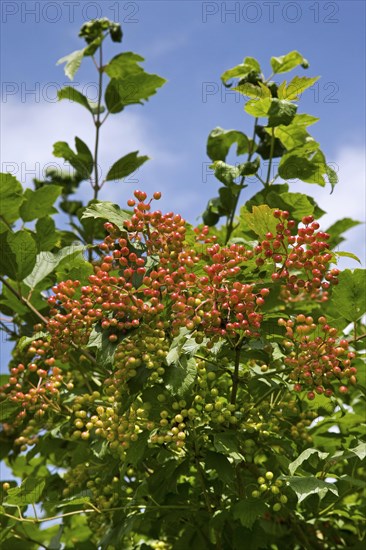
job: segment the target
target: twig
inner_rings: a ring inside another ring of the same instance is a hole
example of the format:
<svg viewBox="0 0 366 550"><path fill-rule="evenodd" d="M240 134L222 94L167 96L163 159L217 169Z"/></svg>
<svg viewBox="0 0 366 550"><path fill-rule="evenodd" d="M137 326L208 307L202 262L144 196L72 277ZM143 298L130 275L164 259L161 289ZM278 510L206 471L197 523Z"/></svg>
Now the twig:
<svg viewBox="0 0 366 550"><path fill-rule="evenodd" d="M232 376L233 383L230 402L231 404L235 404L237 395L239 380L239 369L240 361L241 345L236 348L235 354L235 358L234 371L231 376Z"/></svg>
<svg viewBox="0 0 366 550"><path fill-rule="evenodd" d="M48 321L34 306L8 283L7 280L0 276L0 280L4 286L6 286L11 293L17 297L19 301L20 301L38 317L42 322L43 323L47 325Z"/></svg>

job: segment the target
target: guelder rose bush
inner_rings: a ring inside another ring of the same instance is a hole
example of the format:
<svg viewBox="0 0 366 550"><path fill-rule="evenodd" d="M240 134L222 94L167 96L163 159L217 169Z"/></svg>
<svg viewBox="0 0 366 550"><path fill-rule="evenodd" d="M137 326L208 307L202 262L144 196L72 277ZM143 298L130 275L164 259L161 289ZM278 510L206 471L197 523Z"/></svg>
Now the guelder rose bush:
<svg viewBox="0 0 366 550"><path fill-rule="evenodd" d="M118 160L102 181L97 167L99 131L107 116L148 98L164 80L141 69L142 57L127 51L104 63L101 44L108 35L117 43L123 38L119 25L103 19L84 24L81 34L88 46L62 60L71 79L83 58L93 56L99 75L100 94L97 106L72 88L61 89L60 98L76 101L89 110L95 126L96 154L78 137L75 152L64 142L55 143L54 152L74 166L73 176L51 172L45 181L35 181L35 190L24 191L12 175L2 174L2 191L7 207L0 212L3 251L1 311L12 317L16 328L10 370L1 387L3 456L16 477L3 482L2 543L30 548L120 549L241 549L245 539L246 549L360 549L364 535L361 508L365 501L364 428L365 373L362 358L365 304L363 299L364 269L340 271L336 266L341 233L358 222L345 218L326 231L317 220L324 213L308 195L290 192L288 183L275 183L277 177L334 186L337 178L305 127L316 121L311 115L297 114L295 99L317 79L297 76L288 84L271 81L274 76L309 63L296 51L271 60L272 76L266 80L253 57L224 73L222 80L249 98L244 110L255 119L253 139L240 131L217 128L210 133L207 149L217 179L223 185L202 216L205 224L193 228L177 213L156 210L161 193L157 190L151 199L140 189L127 202L127 209L98 199L100 190L109 180L122 179L148 159L133 152ZM68 214L75 235L55 228L53 203L61 195L60 209ZM90 180L94 198L85 206L69 197L83 180ZM258 178L264 188L237 208L249 176ZM230 166L225 160L233 143L247 161ZM35 227L16 230L17 220L36 221ZM17 254L20 242L35 252L25 256ZM272 160L279 156L278 174L271 178ZM261 161L267 161L266 178L261 177ZM102 106L103 76L109 76ZM133 83L135 94L125 94L126 85ZM214 227L222 217L225 221L221 228Z"/></svg>

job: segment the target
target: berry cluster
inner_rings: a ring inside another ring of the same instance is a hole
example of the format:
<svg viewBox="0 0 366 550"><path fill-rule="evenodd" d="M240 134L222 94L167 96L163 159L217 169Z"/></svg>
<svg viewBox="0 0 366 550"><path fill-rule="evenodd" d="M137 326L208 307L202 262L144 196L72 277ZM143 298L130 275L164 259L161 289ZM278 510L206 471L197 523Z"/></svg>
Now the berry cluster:
<svg viewBox="0 0 366 550"><path fill-rule="evenodd" d="M60 408L57 402L59 397L60 389L64 382L64 377L61 369L56 365L56 361L52 354L49 341L38 339L32 342L27 351L26 360L11 367L9 380L0 387L0 400L8 399L21 409L15 414L12 424L4 422L3 429L8 434L16 434L19 427L26 422L26 426L20 435L14 440L14 444L25 450L27 445L32 445L38 441L39 423L49 409L58 412Z"/></svg>
<svg viewBox="0 0 366 550"><path fill-rule="evenodd" d="M324 316L319 317L316 324L313 317L300 314L294 319L279 319L278 324L286 328L286 338L283 343L288 352L283 362L292 369L288 377L295 382L294 391L301 391L305 388L310 390L307 394L308 399L314 399L316 394L323 394L328 397L333 395L332 382L340 382L339 392L347 394L348 388L346 384L355 384L357 369L350 364L355 357L355 352L348 351L349 343L346 339L337 340L337 329L330 326Z"/></svg>
<svg viewBox="0 0 366 550"><path fill-rule="evenodd" d="M319 223L314 220L313 216L306 216L302 218L303 227L297 227L296 222L289 218L289 211L274 210L274 215L278 220L276 227L277 233L268 232L265 239L254 250L257 257L256 262L258 266L264 265L265 259L272 258L275 270L272 276L272 281L279 281L284 283L283 297L288 299L292 296L297 296L303 292L308 292L315 298L320 295L323 302L328 298L327 292L330 286L338 283L339 269L329 269L329 265L332 259L332 255L329 250L329 234L319 231Z"/></svg>
<svg viewBox="0 0 366 550"><path fill-rule="evenodd" d="M252 490L252 498L264 498L267 500L269 499L274 502L272 506L273 511L277 512L281 510L283 504L287 504L288 500L287 496L281 492L281 488L283 485L283 481L279 479L274 480L274 474L270 471L266 471L264 476L260 476L257 480L258 485L258 489Z"/></svg>
<svg viewBox="0 0 366 550"><path fill-rule="evenodd" d="M236 243L220 246L204 226L187 235L187 225L180 215L151 210L151 202L143 191L135 191L134 198L127 202L134 212L121 229L108 221L105 225L107 236L98 246L100 258L93 263L94 272L84 286L78 281L66 280L53 287L54 295L49 298L50 316L46 327L36 327L49 332L49 339L35 339L28 349L26 359L13 368L8 383L0 388L0 399L11 398L21 409L12 425L5 425L6 430L18 430L27 417L27 426L15 441L22 447L35 441L40 428L37 423L49 409L58 414L63 406L63 392L70 392L83 374L62 367L70 361L71 353L89 344L92 330L98 329L115 346L113 364L102 369L103 394L96 392L77 396L66 409L67 415L71 412L72 438L88 440L92 434L107 439L110 449L123 459L130 444L147 430L150 445L171 444L179 448L184 446L191 422L198 418L205 422L247 428L262 426L261 433L265 434L264 421L249 414L244 405L237 407L232 401L245 385L233 391L232 363L225 357L221 358L221 371L208 366L210 351L217 342L225 342L232 351L239 349L249 338L261 338L265 301L271 290L260 281L249 280L244 276L248 266L274 265L272 280L281 282L285 293L299 297L300 293L325 298L330 284L336 284L338 271L328 269L331 256L327 242L328 235L319 231L319 225L310 215L302 219L303 227L298 228L286 211L274 210L277 234L267 233L266 238L252 250ZM332 382L342 380L340 392L347 392L345 380L354 385L356 369L350 365L354 354L347 350L348 343L343 339L337 344L336 333L321 316L316 324L310 316L298 315L295 320L278 320L286 329L285 347L289 350L284 362L291 370L290 377L296 390L308 388L308 398L312 399L316 393L332 394ZM138 376L144 388L160 385L164 396L164 377L168 368L166 358L174 338L180 335L182 328L205 348L207 357L195 361L195 394L188 403L181 399L153 414L141 399L125 404L133 379ZM153 199L158 200L161 193L155 193Z"/></svg>
<svg viewBox="0 0 366 550"><path fill-rule="evenodd" d="M57 353L66 355L70 345L85 345L88 341L93 324L97 323L106 331L111 342L117 342L121 335L141 325L155 327L158 317L164 316L171 335L176 337L181 327L196 331L198 339L207 336L258 336L262 318L260 310L269 291L265 288L257 289L253 283L238 282L242 264L253 257L253 251L248 251L241 245L233 244L225 248L209 241L202 253L190 248L185 242L186 223L180 216L170 213L164 215L159 211L150 212L151 201L146 202L146 193L136 190L134 198L127 203L134 208L134 214L125 223L126 232L120 230L110 223L106 223L105 227L109 234L99 246L103 258L94 265L94 274L89 277L89 285L80 287L79 281L65 281L53 287L54 295L49 299L51 317L48 328L52 336L53 348ZM202 240L207 236L207 228L202 228L195 239ZM160 198L160 194L154 193L154 199Z"/></svg>

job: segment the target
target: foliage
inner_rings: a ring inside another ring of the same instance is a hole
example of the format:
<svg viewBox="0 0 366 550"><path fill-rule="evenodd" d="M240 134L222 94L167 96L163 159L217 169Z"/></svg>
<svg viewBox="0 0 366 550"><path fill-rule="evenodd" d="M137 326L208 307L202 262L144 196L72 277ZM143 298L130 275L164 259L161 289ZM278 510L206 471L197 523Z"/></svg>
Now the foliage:
<svg viewBox="0 0 366 550"><path fill-rule="evenodd" d="M291 81L277 81L277 75L309 64L297 51L271 59L272 75L265 80L257 60L249 57L222 75L223 83L248 98L244 111L255 119L252 138L240 131L215 128L208 137L207 152L221 187L203 214L204 225L193 228L179 215L152 209L161 196L157 191L150 200L144 191L137 190L124 208L97 199L105 182L126 177L148 159L133 151L116 161L101 181L98 166L99 131L108 116L149 98L165 80L143 71L139 54L123 51L106 64L102 56L103 40L122 41L121 26L105 19L86 23L80 33L87 46L62 59L67 76L72 79L84 58L93 57L99 76L99 98L96 106L70 86L60 91L59 98L75 101L90 112L95 128L95 153L77 136L74 149L64 142L54 144L54 154L70 163L74 170L70 176L51 172L44 181L34 181L35 190L25 189L10 174L1 174L1 311L15 323L9 335L14 342L9 376L3 377L0 395L2 456L15 477L2 483L1 540L3 547L61 549L211 549L224 550L246 549L360 549L364 538L365 474L364 416L366 381L362 359L365 335L365 271L337 270L337 247L343 232L359 222L344 217L325 233L317 220L324 213L310 196L290 191L292 179L334 187L337 179L307 127L317 121L313 116L297 112L300 95L317 79L296 75ZM84 180L90 181L94 196L86 205L70 197ZM240 199L249 177L258 179L264 188L240 205ZM70 231L57 229L53 217L60 209L69 217ZM232 166L226 162L233 145L244 160ZM272 176L274 158L279 158L278 171ZM221 228L214 227L222 217L226 221ZM111 79L104 88L103 77Z"/></svg>

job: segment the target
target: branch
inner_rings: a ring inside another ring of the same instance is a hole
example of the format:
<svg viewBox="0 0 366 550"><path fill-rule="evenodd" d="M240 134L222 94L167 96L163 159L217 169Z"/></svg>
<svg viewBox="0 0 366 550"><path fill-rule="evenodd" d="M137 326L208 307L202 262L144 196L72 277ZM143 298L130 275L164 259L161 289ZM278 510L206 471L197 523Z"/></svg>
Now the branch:
<svg viewBox="0 0 366 550"><path fill-rule="evenodd" d="M0 275L0 280L5 287L15 296L16 296L19 301L21 302L37 316L42 322L43 323L47 325L48 321L32 304L17 291L1 276Z"/></svg>
<svg viewBox="0 0 366 550"><path fill-rule="evenodd" d="M49 320L45 317L25 298L9 284L7 280L0 276L0 280L5 287L22 303L40 320L41 320L43 324L47 325ZM71 345L74 349L78 351L87 357L91 362L96 363L95 357L85 350L81 348L71 341Z"/></svg>

